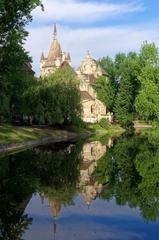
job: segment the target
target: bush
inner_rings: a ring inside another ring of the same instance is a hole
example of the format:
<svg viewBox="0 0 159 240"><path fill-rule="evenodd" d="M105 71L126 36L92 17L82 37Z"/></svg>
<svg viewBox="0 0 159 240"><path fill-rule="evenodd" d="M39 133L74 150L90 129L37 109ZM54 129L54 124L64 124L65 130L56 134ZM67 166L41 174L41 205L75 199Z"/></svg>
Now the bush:
<svg viewBox="0 0 159 240"><path fill-rule="evenodd" d="M104 129L110 129L111 125L109 121L107 119L103 118L102 118L99 123L100 127L102 127Z"/></svg>

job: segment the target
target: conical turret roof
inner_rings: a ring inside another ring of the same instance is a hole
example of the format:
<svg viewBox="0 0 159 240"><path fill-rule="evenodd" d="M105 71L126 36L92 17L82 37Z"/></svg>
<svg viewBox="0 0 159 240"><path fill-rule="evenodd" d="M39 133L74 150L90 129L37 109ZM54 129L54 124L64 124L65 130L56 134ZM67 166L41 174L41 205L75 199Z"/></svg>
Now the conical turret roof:
<svg viewBox="0 0 159 240"><path fill-rule="evenodd" d="M54 39L52 44L48 55L48 59L49 61L56 60L56 59L61 57L62 56L62 52L61 47L57 39Z"/></svg>
<svg viewBox="0 0 159 240"><path fill-rule="evenodd" d="M57 31L56 24L54 24L54 38L52 43L51 46L48 56L48 60L51 61L53 61L57 59L57 58L61 58L62 54L62 52L60 44L57 39Z"/></svg>

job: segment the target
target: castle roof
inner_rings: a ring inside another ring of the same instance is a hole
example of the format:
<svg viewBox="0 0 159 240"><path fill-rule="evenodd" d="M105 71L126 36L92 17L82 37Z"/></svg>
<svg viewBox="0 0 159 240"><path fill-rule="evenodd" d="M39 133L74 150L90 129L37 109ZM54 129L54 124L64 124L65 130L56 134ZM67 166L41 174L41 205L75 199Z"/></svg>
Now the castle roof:
<svg viewBox="0 0 159 240"><path fill-rule="evenodd" d="M58 59L56 58L61 58L62 54L62 52L60 44L57 39L57 31L56 24L54 24L54 34L53 34L54 36L53 41L51 45L51 47L49 51L48 57L48 61L52 61Z"/></svg>
<svg viewBox="0 0 159 240"><path fill-rule="evenodd" d="M62 56L62 52L60 44L57 39L54 39L51 45L51 47L48 55L48 59L49 61L53 61L56 60L56 59L61 57Z"/></svg>

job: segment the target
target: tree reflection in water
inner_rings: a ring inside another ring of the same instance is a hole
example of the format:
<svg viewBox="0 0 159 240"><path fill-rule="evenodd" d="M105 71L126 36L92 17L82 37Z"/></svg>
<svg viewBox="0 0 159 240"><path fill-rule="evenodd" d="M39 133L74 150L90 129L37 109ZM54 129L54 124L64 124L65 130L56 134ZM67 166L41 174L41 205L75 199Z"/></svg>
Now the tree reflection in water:
<svg viewBox="0 0 159 240"><path fill-rule="evenodd" d="M101 158L96 169L95 174L97 180L105 186L101 194L100 193L100 198L110 201L113 198L115 198L117 205L124 205L128 204L130 208L139 207L141 214L146 221L153 221L157 220L159 213L159 140L158 136L153 135L150 131L146 134L135 135L131 134L126 134L117 139L113 147L109 149L106 155Z"/></svg>
<svg viewBox="0 0 159 240"><path fill-rule="evenodd" d="M23 213L33 193L37 192L44 193L49 199L51 205L53 201L53 198L60 202L57 204L72 204L72 199L76 192L76 187L79 177L81 144L65 146L62 148L40 148L23 152L5 157L0 159L0 239L11 240L20 240L24 232L31 223L31 219Z"/></svg>

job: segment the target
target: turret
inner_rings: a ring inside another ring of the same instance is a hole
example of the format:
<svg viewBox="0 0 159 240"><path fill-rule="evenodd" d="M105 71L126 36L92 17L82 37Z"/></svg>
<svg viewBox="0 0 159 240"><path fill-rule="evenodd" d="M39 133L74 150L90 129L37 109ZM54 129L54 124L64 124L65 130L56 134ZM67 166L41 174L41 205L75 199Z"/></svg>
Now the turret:
<svg viewBox="0 0 159 240"><path fill-rule="evenodd" d="M57 60L57 59L62 57L62 52L60 44L57 39L57 29L56 24L54 24L54 28L53 39L50 50L49 49L48 60L52 62L56 60Z"/></svg>
<svg viewBox="0 0 159 240"><path fill-rule="evenodd" d="M40 61L41 63L45 60L44 53L42 52Z"/></svg>

